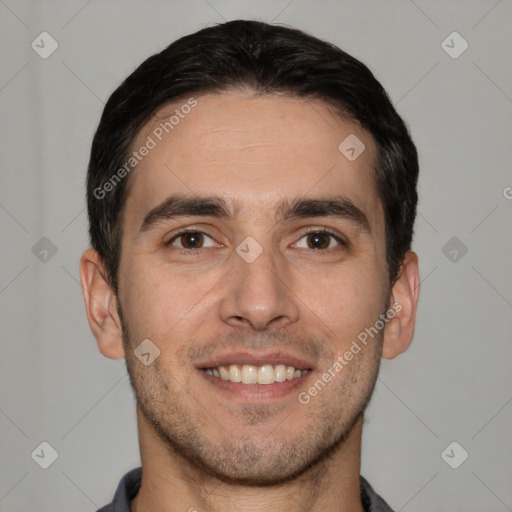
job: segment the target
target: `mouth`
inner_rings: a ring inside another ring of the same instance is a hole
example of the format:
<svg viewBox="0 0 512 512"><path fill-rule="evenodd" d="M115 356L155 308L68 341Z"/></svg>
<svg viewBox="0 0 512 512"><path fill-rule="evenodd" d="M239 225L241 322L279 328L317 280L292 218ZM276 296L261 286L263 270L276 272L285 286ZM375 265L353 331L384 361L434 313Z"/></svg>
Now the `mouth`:
<svg viewBox="0 0 512 512"><path fill-rule="evenodd" d="M218 391L226 393L229 398L239 398L243 400L256 401L281 398L295 390L306 381L314 370L312 362L286 354L282 352L277 352L265 354L253 354L244 352L221 355L209 360L198 363L196 368L206 381Z"/></svg>
<svg viewBox="0 0 512 512"><path fill-rule="evenodd" d="M224 365L206 368L201 368L202 371L215 378L234 383L241 383L247 385L269 385L299 379L304 376L311 370L310 368L302 369L281 363L276 365L270 364L258 365L260 366L245 364L241 365L237 364Z"/></svg>

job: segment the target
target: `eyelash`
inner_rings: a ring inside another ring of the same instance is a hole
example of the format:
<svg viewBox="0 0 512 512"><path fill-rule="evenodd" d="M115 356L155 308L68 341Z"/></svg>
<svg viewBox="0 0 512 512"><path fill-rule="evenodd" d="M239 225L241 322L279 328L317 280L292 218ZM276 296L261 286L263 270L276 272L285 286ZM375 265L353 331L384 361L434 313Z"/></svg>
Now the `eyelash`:
<svg viewBox="0 0 512 512"><path fill-rule="evenodd" d="M346 248L348 247L348 243L331 231L325 228L313 228L301 232L299 240L309 234L315 233L320 233L328 235L335 239L341 246ZM188 233L199 233L205 235L213 240L213 237L202 231L191 228L180 231L176 234L164 244L167 247L171 247L173 242L181 236ZM177 248L178 251L182 251L182 253L189 255L198 255L203 248L195 249L185 249ZM330 249L307 249L310 251L317 253L328 253L336 248L332 248Z"/></svg>

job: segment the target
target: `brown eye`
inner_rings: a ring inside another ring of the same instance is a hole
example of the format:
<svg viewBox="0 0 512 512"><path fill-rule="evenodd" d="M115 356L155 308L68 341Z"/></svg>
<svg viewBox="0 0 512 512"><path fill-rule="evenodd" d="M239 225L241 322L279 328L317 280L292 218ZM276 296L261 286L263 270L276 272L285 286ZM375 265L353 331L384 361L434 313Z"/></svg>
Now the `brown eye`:
<svg viewBox="0 0 512 512"><path fill-rule="evenodd" d="M195 249L202 244L203 240L203 235L198 232L196 233L186 233L181 235L179 239L182 247L189 249Z"/></svg>
<svg viewBox="0 0 512 512"><path fill-rule="evenodd" d="M173 246L185 250L192 251L196 249L200 249L204 247L205 241L207 239L214 240L209 236L202 232L198 231L182 231L170 239L166 244L168 246ZM215 243L214 243L206 247L211 247L215 246Z"/></svg>
<svg viewBox="0 0 512 512"><path fill-rule="evenodd" d="M304 248L312 250L323 250L321 251L332 249L336 247L336 243L342 246L346 246L345 242L339 237L333 233L329 231L325 230L313 230L303 233L301 240L304 239L306 241L305 245L299 245L298 244L299 248Z"/></svg>
<svg viewBox="0 0 512 512"><path fill-rule="evenodd" d="M324 233L313 233L307 235L308 247L312 249L328 249L330 242L330 237Z"/></svg>

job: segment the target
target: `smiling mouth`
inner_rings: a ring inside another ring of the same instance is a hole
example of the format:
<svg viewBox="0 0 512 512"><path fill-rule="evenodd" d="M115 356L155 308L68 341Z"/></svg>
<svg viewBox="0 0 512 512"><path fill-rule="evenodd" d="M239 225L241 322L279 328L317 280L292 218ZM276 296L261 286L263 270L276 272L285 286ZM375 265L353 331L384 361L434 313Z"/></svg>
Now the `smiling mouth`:
<svg viewBox="0 0 512 512"><path fill-rule="evenodd" d="M250 385L265 385L283 382L298 379L309 373L310 369L300 369L293 366L282 364L275 364L277 365L267 364L258 366L252 365L242 365L233 364L200 369L205 373L221 380Z"/></svg>

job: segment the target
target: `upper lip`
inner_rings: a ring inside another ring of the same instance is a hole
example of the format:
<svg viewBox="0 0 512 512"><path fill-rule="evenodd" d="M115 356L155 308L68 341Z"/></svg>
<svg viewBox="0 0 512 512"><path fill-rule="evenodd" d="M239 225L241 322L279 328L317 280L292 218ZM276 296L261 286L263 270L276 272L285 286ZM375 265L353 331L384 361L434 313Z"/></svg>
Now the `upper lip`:
<svg viewBox="0 0 512 512"><path fill-rule="evenodd" d="M283 352L270 352L265 354L261 353L239 352L231 352L217 355L209 359L202 361L197 364L197 368L214 368L220 366L227 366L233 364L244 365L262 366L266 364L273 364L271 365L282 364L295 367L302 370L314 368L312 362L302 358Z"/></svg>

